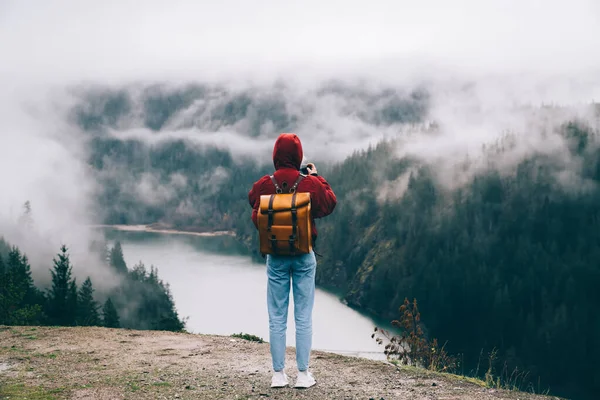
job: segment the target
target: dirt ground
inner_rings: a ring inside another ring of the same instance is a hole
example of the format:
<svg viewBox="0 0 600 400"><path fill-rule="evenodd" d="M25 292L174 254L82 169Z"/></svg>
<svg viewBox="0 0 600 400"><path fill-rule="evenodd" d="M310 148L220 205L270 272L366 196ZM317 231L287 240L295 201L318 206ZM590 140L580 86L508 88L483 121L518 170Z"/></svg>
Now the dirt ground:
<svg viewBox="0 0 600 400"><path fill-rule="evenodd" d="M311 358L311 369L317 380L317 385L308 389L270 389L271 375L269 345L229 337L153 331L138 331L98 328L0 327L0 399L80 399L366 399L444 399L448 400L493 399L523 399L540 400L557 398L484 388L474 380L429 372L421 369L397 367L388 363L318 352L314 352ZM293 347L288 349L286 368L292 386L296 377Z"/></svg>

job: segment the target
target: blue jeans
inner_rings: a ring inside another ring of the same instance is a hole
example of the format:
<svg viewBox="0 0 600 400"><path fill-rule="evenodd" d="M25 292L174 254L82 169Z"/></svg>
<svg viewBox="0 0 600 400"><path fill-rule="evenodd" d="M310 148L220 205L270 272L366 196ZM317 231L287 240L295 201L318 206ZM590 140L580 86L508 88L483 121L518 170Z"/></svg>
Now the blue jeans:
<svg viewBox="0 0 600 400"><path fill-rule="evenodd" d="M267 299L269 319L270 345L273 367L274 371L282 371L285 365L286 335L290 287L290 280L292 284L294 300L294 314L296 330L296 358L298 370L303 371L307 370L309 365L309 359L312 343L312 314L315 292L315 275L317 263L314 252L295 256L285 256L267 255L267 274L268 278L267 293Z"/></svg>

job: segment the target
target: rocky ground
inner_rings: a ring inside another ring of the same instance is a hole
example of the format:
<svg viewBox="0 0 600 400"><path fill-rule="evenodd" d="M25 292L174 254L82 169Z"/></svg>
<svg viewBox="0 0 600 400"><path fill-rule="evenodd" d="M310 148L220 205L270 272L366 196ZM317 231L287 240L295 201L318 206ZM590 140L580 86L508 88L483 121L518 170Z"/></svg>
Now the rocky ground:
<svg viewBox="0 0 600 400"><path fill-rule="evenodd" d="M311 369L319 383L310 389L270 389L270 358L268 344L227 337L155 331L138 331L98 328L12 327L0 326L0 399L101 399L373 399L377 400L386 399L519 399L541 400L554 398L513 391L506 391L486 388L478 381L451 375L439 374L415 368L397 367L388 363L318 352L313 352ZM292 384L295 380L294 349L289 347L286 370Z"/></svg>

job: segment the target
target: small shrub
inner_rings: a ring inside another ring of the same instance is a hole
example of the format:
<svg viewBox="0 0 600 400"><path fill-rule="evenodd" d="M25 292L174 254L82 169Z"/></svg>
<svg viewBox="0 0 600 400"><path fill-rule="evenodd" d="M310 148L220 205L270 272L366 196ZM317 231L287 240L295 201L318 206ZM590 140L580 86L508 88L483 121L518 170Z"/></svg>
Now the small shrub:
<svg viewBox="0 0 600 400"><path fill-rule="evenodd" d="M230 335L233 337L242 339L254 342L263 343L264 343L264 340L261 338L257 336L249 334L241 333L237 334Z"/></svg>
<svg viewBox="0 0 600 400"><path fill-rule="evenodd" d="M425 336L421 326L421 315L418 309L417 301L415 298L411 304L406 298L399 310L401 316L400 320L393 320L391 324L403 330L401 334L392 336L388 331L375 327L375 331L372 335L373 339L378 331L388 340L384 353L389 361L395 360L404 365L416 366L439 372L453 372L456 368L457 364L457 360L445 351L445 345L440 347L436 338L429 342ZM379 345L383 344L383 340L380 336L375 339Z"/></svg>

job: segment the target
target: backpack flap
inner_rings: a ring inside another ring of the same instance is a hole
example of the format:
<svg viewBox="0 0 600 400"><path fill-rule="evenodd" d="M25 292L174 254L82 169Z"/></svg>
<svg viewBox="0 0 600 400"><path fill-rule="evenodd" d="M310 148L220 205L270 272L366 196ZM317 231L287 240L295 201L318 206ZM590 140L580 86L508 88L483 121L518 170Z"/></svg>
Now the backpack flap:
<svg viewBox="0 0 600 400"><path fill-rule="evenodd" d="M272 209L274 213L285 211L286 212L290 212L292 205L292 198L293 194L278 194L273 196L273 200ZM301 208L307 206L310 202L310 193L296 193L296 208ZM262 195L260 198L260 212L265 215L268 213L270 206L270 202L272 195Z"/></svg>
<svg viewBox="0 0 600 400"><path fill-rule="evenodd" d="M310 193L303 193L285 194L261 195L258 217L258 224L261 253L268 254L290 255L307 253L312 250L311 224L311 212Z"/></svg>

